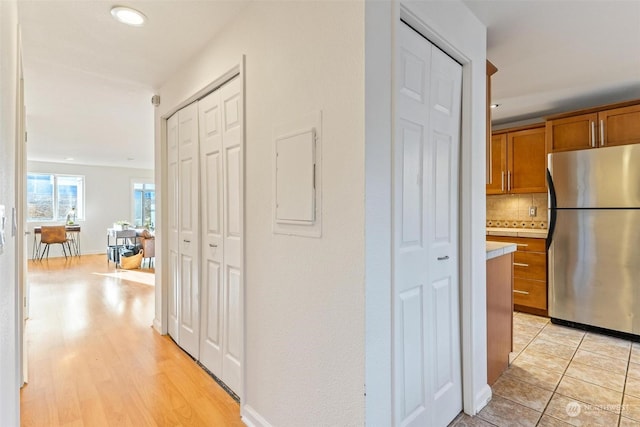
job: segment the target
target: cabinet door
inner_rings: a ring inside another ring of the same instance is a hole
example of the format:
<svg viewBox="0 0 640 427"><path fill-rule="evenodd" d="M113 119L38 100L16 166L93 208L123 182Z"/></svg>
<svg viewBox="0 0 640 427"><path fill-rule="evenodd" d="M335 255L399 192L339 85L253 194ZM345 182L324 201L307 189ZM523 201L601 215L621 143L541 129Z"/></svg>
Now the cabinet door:
<svg viewBox="0 0 640 427"><path fill-rule="evenodd" d="M608 110L598 113L599 135L600 146L610 146L640 143L640 104L632 106Z"/></svg>
<svg viewBox="0 0 640 427"><path fill-rule="evenodd" d="M547 285L545 281L532 280L528 279L514 278L514 286L513 297L514 305L519 306L518 308L523 311L528 311L527 308L530 308L545 311L547 310Z"/></svg>
<svg viewBox="0 0 640 427"><path fill-rule="evenodd" d="M541 128L530 129L519 131L509 132L507 136L507 153L508 157L507 190L511 193L525 193L546 192L546 162L545 129Z"/></svg>
<svg viewBox="0 0 640 427"><path fill-rule="evenodd" d="M507 134L504 133L491 136L490 150L488 154L490 167L489 174L491 178L491 182L486 185L486 194L503 194L506 190L506 176L506 161L507 139Z"/></svg>
<svg viewBox="0 0 640 427"><path fill-rule="evenodd" d="M548 147L548 152L553 152L566 151L595 148L597 141L596 129L597 113L593 113L552 120L548 120L546 124L546 135Z"/></svg>

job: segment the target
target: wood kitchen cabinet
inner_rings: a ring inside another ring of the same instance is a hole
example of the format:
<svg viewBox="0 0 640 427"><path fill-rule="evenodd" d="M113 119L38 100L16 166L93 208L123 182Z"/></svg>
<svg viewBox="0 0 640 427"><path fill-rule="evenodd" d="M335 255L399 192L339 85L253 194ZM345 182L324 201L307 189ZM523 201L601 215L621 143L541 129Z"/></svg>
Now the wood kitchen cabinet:
<svg viewBox="0 0 640 427"><path fill-rule="evenodd" d="M622 145L640 143L640 100L624 103L616 104L549 117L546 122L546 139L548 152L555 152L596 148L608 146Z"/></svg>
<svg viewBox="0 0 640 427"><path fill-rule="evenodd" d="M509 242L516 243L518 250L514 253L513 270L514 283L513 294L514 310L538 315L547 316L547 265L546 240L537 238L508 237L496 236L486 236L487 241Z"/></svg>
<svg viewBox="0 0 640 427"><path fill-rule="evenodd" d="M545 127L539 124L538 126L499 131L492 135L490 150L490 169L491 183L486 186L486 194L543 193L547 191L546 184L546 156Z"/></svg>

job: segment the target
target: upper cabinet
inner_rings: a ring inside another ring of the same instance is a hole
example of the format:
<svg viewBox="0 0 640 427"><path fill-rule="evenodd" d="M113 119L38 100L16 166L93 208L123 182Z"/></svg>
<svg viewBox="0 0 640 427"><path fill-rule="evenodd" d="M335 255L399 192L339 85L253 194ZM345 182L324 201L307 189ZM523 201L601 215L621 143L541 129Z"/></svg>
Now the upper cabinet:
<svg viewBox="0 0 640 427"><path fill-rule="evenodd" d="M486 130L486 182L487 185L495 184L490 174L491 168L491 159L490 155L491 149L491 81L492 75L496 73L498 70L491 62L487 60L486 63Z"/></svg>
<svg viewBox="0 0 640 427"><path fill-rule="evenodd" d="M543 193L547 192L546 183L546 163L545 140L545 129L543 125L531 128L498 131L492 135L489 156L491 183L486 186L486 194L527 193Z"/></svg>
<svg viewBox="0 0 640 427"><path fill-rule="evenodd" d="M640 143L640 105L639 101L630 102L554 116L547 119L546 126L548 152L554 152L587 149L609 146Z"/></svg>

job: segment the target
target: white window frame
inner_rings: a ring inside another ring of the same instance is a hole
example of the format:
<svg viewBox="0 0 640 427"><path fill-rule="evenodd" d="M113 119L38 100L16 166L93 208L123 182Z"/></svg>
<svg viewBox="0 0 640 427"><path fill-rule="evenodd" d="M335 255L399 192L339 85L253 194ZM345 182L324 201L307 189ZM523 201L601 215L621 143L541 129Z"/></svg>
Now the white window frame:
<svg viewBox="0 0 640 427"><path fill-rule="evenodd" d="M81 191L78 195L78 202L76 207L76 222L82 221L86 220L85 214L86 192L86 178L84 175L72 174L61 174L41 172L27 172L27 182L28 180L28 176L33 175L49 176L53 177L53 210L54 218L50 219L36 218L27 217L27 222L43 222L48 223L61 222L65 221L67 212L61 214L58 210L58 182L60 178L70 177L80 179L82 183L81 187ZM29 196L27 191L27 201Z"/></svg>
<svg viewBox="0 0 640 427"><path fill-rule="evenodd" d="M130 204L131 222L133 226L139 227L135 223L135 218L136 214L135 207L135 200L134 195L136 190L135 186L138 184L142 184L143 186L150 185L154 185L154 191L156 191L155 180L152 178L132 178L130 182ZM144 227L144 223L140 226ZM156 225L154 224L154 230Z"/></svg>

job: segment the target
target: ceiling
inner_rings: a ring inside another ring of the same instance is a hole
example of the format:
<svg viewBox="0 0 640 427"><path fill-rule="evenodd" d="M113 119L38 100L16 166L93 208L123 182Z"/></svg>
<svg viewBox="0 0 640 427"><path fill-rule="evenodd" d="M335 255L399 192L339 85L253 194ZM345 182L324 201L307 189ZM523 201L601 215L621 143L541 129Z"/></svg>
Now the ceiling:
<svg viewBox="0 0 640 427"><path fill-rule="evenodd" d="M249 0L202 0L126 1L126 5L142 11L149 19L144 27L129 27L114 21L109 12L114 3L100 0L19 0L19 15L22 31L29 160L153 169L153 107L150 100L156 89L183 64L200 51L233 17L242 12ZM492 79L493 101L502 105L491 113L495 125L542 117L548 114L640 97L640 0L539 0L535 1L497 0L463 0L488 28L488 57L499 69Z"/></svg>
<svg viewBox="0 0 640 427"><path fill-rule="evenodd" d="M141 11L147 16L147 23L142 27L127 26L114 20L109 12L114 2L98 0L71 1L65 0L19 0L18 5L22 35L28 141L27 155L29 160L153 169L154 131L154 108L150 100L157 88L183 64L196 54L247 4L247 0L213 1L170 0L160 1L126 1L126 5Z"/></svg>
<svg viewBox="0 0 640 427"><path fill-rule="evenodd" d="M537 118L550 114L626 100L640 98L640 0L601 0L597 1L569 0L539 0L535 1L497 0L463 0L466 4L488 28L487 57L499 69L492 79L492 102L501 105L491 111L494 124Z"/></svg>

